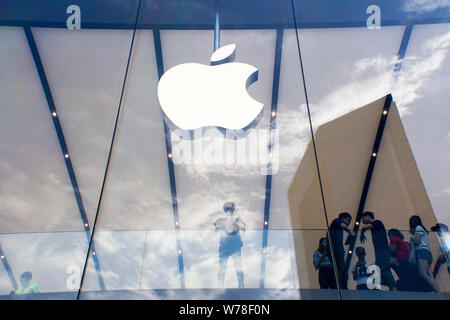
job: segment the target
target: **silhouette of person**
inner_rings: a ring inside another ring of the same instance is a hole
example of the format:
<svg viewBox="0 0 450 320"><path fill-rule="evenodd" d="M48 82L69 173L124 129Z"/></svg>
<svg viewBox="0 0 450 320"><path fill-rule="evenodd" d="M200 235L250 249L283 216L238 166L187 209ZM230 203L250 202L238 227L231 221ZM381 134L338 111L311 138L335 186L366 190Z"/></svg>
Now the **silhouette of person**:
<svg viewBox="0 0 450 320"><path fill-rule="evenodd" d="M365 234L366 230L370 230L372 235L372 240L375 251L375 256L376 264L380 268L382 285L388 286L390 290L396 290L395 285L395 280L391 272L391 268L390 261L391 253L386 230L384 224L380 220L376 220L373 212L367 211L362 214L362 221L364 225L361 230L361 234L360 239L361 243L364 243L366 239Z"/></svg>
<svg viewBox="0 0 450 320"><path fill-rule="evenodd" d="M392 269L396 272L399 279L396 283L396 288L401 291L420 291L423 281L420 277L416 265L409 262L410 251L410 247L408 243L404 241L404 235L397 229L390 229L388 233L389 243L391 254L390 264Z"/></svg>
<svg viewBox="0 0 450 320"><path fill-rule="evenodd" d="M422 222L420 216L414 215L410 217L409 223L410 225L411 241L414 247L417 264L420 276L428 283L435 292L441 292L438 282L434 278L431 269L433 259L432 254L430 250L428 232Z"/></svg>
<svg viewBox="0 0 450 320"><path fill-rule="evenodd" d="M338 218L334 219L329 227L330 231L329 233L330 235L328 243L332 242L332 248L334 251L340 287L342 289L348 289L347 281L348 283L348 274L345 269L345 251L343 237L344 239L344 231L348 233L350 237L355 237L355 233L349 228L350 223L352 219L351 215L347 212L343 212L339 214ZM328 250L329 260L332 261L331 254Z"/></svg>
<svg viewBox="0 0 450 320"><path fill-rule="evenodd" d="M240 234L240 230L245 231L245 223L239 218L234 216L235 205L231 202L226 202L222 207L227 217L217 219L213 224L216 231L220 232L219 259L219 272L218 274L219 286L223 288L224 280L228 258L232 257L236 272L239 288L244 288L244 274L242 270L241 251L243 244Z"/></svg>
<svg viewBox="0 0 450 320"><path fill-rule="evenodd" d="M368 269L370 264L366 261L366 252L364 248L362 247L357 247L355 251L356 255L358 259L357 263L352 267L353 278L357 283L357 287L356 285L357 290L369 290L368 286L369 278L373 273L369 274L367 270Z"/></svg>
<svg viewBox="0 0 450 320"><path fill-rule="evenodd" d="M313 257L313 264L315 269L319 271L319 284L321 289L336 289L337 287L333 266L331 261L329 257L329 249L328 240L325 236L319 240L319 245L318 249L314 252Z"/></svg>

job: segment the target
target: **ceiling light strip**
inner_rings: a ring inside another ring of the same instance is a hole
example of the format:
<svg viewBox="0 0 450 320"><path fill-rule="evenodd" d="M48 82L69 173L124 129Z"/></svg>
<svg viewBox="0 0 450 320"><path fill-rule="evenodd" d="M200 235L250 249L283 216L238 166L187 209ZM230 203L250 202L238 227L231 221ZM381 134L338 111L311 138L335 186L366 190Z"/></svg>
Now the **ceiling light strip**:
<svg viewBox="0 0 450 320"><path fill-rule="evenodd" d="M270 154L274 145L275 140L274 137L276 126L277 109L278 105L279 88L282 52L283 40L283 29L277 29L276 34L276 41L273 80L272 95L271 107L270 124L270 139L268 147L268 153ZM272 158L269 157L269 161L267 166L267 170L265 190L265 196L264 213L261 255L261 267L260 288L264 288L265 284L266 263L266 259L270 213L270 206L272 182Z"/></svg>
<svg viewBox="0 0 450 320"><path fill-rule="evenodd" d="M184 266L183 253L180 234L180 227L178 209L175 174L172 153L171 133L170 129L165 120L163 120L167 157L168 169L171 193L172 205L173 212L174 226L176 232L177 252L181 288L185 289ZM160 33L159 29L153 29L153 34L158 75L158 79L160 79L164 73L164 68Z"/></svg>
<svg viewBox="0 0 450 320"><path fill-rule="evenodd" d="M379 126L369 163L367 174L361 197L360 203L358 209L353 230L356 234L354 238L350 240L350 245L346 255L345 273L349 270L352 257L361 220L361 216L364 209L366 199L369 191L370 183L378 153L379 146L383 133L385 124L389 111L390 104L392 100L392 96L389 94L386 98L386 100L380 120ZM396 79L401 68L403 60L406 56L406 52L414 25L412 24L406 25L398 53L398 61L394 67L394 80Z"/></svg>
<svg viewBox="0 0 450 320"><path fill-rule="evenodd" d="M85 232L89 243L91 238L89 223L88 220L79 188L68 148L65 139L59 118L45 72L38 50L32 31L29 27L24 27L24 30L31 53L44 91L50 113L50 116L53 122L64 160L74 193L76 201L82 221ZM104 284L97 258L95 256L95 269L96 267L99 283L101 288L104 288Z"/></svg>

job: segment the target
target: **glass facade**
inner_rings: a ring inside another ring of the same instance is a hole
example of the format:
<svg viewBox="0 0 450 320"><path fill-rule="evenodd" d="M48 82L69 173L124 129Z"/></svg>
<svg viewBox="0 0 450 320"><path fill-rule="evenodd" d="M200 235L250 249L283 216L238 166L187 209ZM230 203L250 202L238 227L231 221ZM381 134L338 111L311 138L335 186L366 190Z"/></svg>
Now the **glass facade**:
<svg viewBox="0 0 450 320"><path fill-rule="evenodd" d="M45 0L34 2L14 0L0 2L0 259L0 299L9 299L357 299L446 299L450 297L449 237L444 225L450 225L449 207L450 79L450 15L448 3L431 0L373 1L235 0L135 0L131 1ZM262 106L247 123L244 116L257 101ZM164 91L160 85L163 79L177 84ZM179 124L196 122L203 125L187 129ZM214 61L213 53L226 55L221 61ZM194 71L182 74L183 67Z"/></svg>

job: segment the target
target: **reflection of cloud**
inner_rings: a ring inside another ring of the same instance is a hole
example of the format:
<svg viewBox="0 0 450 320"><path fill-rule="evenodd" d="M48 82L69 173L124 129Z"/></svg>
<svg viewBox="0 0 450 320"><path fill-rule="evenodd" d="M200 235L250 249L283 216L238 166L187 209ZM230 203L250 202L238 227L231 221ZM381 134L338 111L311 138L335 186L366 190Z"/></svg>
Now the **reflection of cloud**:
<svg viewBox="0 0 450 320"><path fill-rule="evenodd" d="M96 244L106 290L180 288L180 277L176 242L177 232L173 231L148 231L145 246L143 242L145 232L127 231L118 232L101 232L96 235ZM213 231L181 231L178 235L181 241L185 283L186 288L218 288L218 259L219 235ZM266 257L268 265L265 276L267 287L284 289L293 287L292 278L292 256L287 231L272 231L269 236L270 240L270 246L267 251ZM244 245L242 249L242 266L245 276L245 288L259 288L262 256L261 251L261 245L262 231L247 230L241 234ZM237 280L233 261L230 257L225 276L225 288L237 288ZM85 290L98 290L95 267L90 263L88 269L88 279L85 284ZM120 249L109 251L104 244L111 241L109 245ZM211 298L222 291L209 293L204 297ZM146 253L144 258L144 249Z"/></svg>
<svg viewBox="0 0 450 320"><path fill-rule="evenodd" d="M394 87L395 97L401 114L406 114L411 112L410 107L411 104L421 96L418 93L419 89L426 84L434 71L439 70L443 63L447 55L450 44L450 32L431 38L422 45L422 55L419 57L415 56L411 56L404 60L403 67L399 74Z"/></svg>
<svg viewBox="0 0 450 320"><path fill-rule="evenodd" d="M374 71L378 73L386 71L386 67L389 66L393 65L393 61L388 61L387 58L380 55L377 56L369 58L364 58L357 61L354 65L353 76L356 77L363 75L364 75L363 72L370 71L372 74Z"/></svg>
<svg viewBox="0 0 450 320"><path fill-rule="evenodd" d="M261 175L261 169L266 167L268 162L268 153L269 131L265 129L252 129L245 138L235 140L223 138L221 134L214 129L210 129L204 133L203 137L193 140L185 140L180 138L174 134L172 136L172 147L173 159L176 165L185 168L187 173L197 180L207 181L210 174L219 173L230 177L253 176Z"/></svg>
<svg viewBox="0 0 450 320"><path fill-rule="evenodd" d="M262 223L264 197L263 180L243 179L231 179L228 182L226 178L219 177L220 181L214 178L206 185L194 185L183 197L179 202L180 214L180 221L182 229L198 229L211 230L213 221L224 215L222 208L223 203L227 201L233 201L236 205L236 215L243 219L249 229L260 228Z"/></svg>
<svg viewBox="0 0 450 320"><path fill-rule="evenodd" d="M434 196L437 196L435 197L443 195L448 196L450 193L450 188L446 188L434 194Z"/></svg>
<svg viewBox="0 0 450 320"><path fill-rule="evenodd" d="M123 290L180 288L180 277L176 241L178 232L172 231L99 231L95 237L95 245L106 290ZM17 279L24 270L33 271L33 279L37 282L41 292L64 292L69 290L66 286L66 281L69 276L66 271L68 266L77 264L82 270L86 255L87 243L83 232L77 233L54 233L2 235L0 239L3 249ZM181 242L186 288L217 288L219 235L213 231L181 231L179 235ZM292 288L292 262L293 256L289 243L289 234L284 231L272 231L269 235L270 243L266 253L267 267L265 275L266 287L282 289ZM242 249L242 265L245 276L245 288L259 288L262 257L261 248L262 231L247 230L241 234L244 245ZM88 293L93 290L99 290L97 272L91 255L88 265L83 290ZM229 259L224 282L226 288L237 288L237 282L233 260ZM7 294L11 288L8 279L0 279L0 294ZM219 290L204 293L205 298L221 297L225 292ZM146 291L136 291L137 296L150 294L152 299L167 298L176 293L167 292L168 297L154 296ZM292 293L281 292L277 294L290 296ZM111 292L110 294L122 294Z"/></svg>
<svg viewBox="0 0 450 320"><path fill-rule="evenodd" d="M218 276L219 264L218 259L219 237L214 231L185 231L182 233L183 243L183 255L185 270L186 288L218 288ZM242 269L244 273L244 278L245 288L258 288L260 284L262 255L261 252L261 245L262 231L253 231L249 230L240 233L244 244L242 248ZM270 283L272 288L288 288L293 286L285 281L286 275L290 275L292 262L290 261L291 255L285 242L277 242L272 244L266 255L272 268L269 270L276 270L276 272L266 272L265 278ZM233 259L229 258L226 269L224 286L227 288L237 288L238 284ZM287 258L289 263L284 263Z"/></svg>
<svg viewBox="0 0 450 320"><path fill-rule="evenodd" d="M293 278L292 261L292 257L291 248L285 248L277 246L270 246L267 250L268 264L270 264L270 270L276 270L276 272L272 272L267 278L265 286L267 288L294 288Z"/></svg>
<svg viewBox="0 0 450 320"><path fill-rule="evenodd" d="M388 93L392 77L392 69L394 62L382 56L375 56L370 58L366 58L359 60L354 63L350 81L336 88L325 96L315 104L310 104L312 116L313 125L316 130L321 125L354 110L357 107L361 107L380 98Z"/></svg>
<svg viewBox="0 0 450 320"><path fill-rule="evenodd" d="M353 110L357 107L367 104L387 94L391 91L402 115L408 114L412 105L420 96L418 91L429 79L433 72L440 68L447 54L450 43L450 32L430 39L422 45L422 57L411 56L404 59L402 68L395 79L393 75L393 67L398 61L381 56L377 56L360 59L354 63L350 82L336 88L315 104L310 105L313 123L315 130L321 125Z"/></svg>
<svg viewBox="0 0 450 320"><path fill-rule="evenodd" d="M429 11L432 11L439 8L448 8L449 4L449 0L407 0L405 3L404 11L413 11L417 12L422 13Z"/></svg>
<svg viewBox="0 0 450 320"><path fill-rule="evenodd" d="M180 288L180 278L178 262L177 241L177 233L174 231L149 231L145 248L146 253L142 268L142 277L140 280L140 288L146 289L149 288Z"/></svg>
<svg viewBox="0 0 450 320"><path fill-rule="evenodd" d="M82 225L73 195L73 191L62 163L61 154L54 151L55 147L46 144L42 144L35 140L41 133L37 130L29 136L21 138L6 129L2 120L1 127L5 128L5 135L9 138L0 141L0 149L3 157L0 163L0 202L2 206L0 213L2 222L1 231L6 232L61 230L80 230ZM14 124L18 130L23 129L23 123ZM1 119L9 119L8 115ZM36 215L40 219L35 219Z"/></svg>
<svg viewBox="0 0 450 320"><path fill-rule="evenodd" d="M82 270L86 256L87 246L86 236L84 232L60 232L56 233L36 233L14 234L4 234L0 236L1 247L9 263L15 278L17 282L22 272L27 271L31 271L33 275L33 280L37 283L40 292L64 292L69 291L66 285L68 277L67 268L72 265L76 265ZM8 294L12 288L9 281L4 283L0 288L0 294Z"/></svg>
<svg viewBox="0 0 450 320"><path fill-rule="evenodd" d="M285 109L279 116L277 119L277 126L280 128L279 159L280 172L288 171L290 172L296 168L299 160L300 160L311 138L309 123L308 119L306 117L306 106L302 105L296 109L288 109L281 105L281 109Z"/></svg>
<svg viewBox="0 0 450 320"><path fill-rule="evenodd" d="M178 290L124 290L112 291L90 292L82 292L81 299L88 299L99 300L103 299L110 300L195 300L235 300L243 298L245 299L260 300L296 300L300 299L299 290L279 289L265 289L263 290L259 289L245 289L245 292L241 289L200 289Z"/></svg>

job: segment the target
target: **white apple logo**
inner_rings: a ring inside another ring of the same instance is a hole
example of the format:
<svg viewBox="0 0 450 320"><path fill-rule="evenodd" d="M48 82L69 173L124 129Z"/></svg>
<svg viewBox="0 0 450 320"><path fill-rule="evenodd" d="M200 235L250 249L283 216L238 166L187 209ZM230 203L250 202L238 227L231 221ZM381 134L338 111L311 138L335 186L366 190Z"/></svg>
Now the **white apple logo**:
<svg viewBox="0 0 450 320"><path fill-rule="evenodd" d="M170 124L182 130L194 130L207 127L217 127L232 130L239 130L247 128L258 122L262 115L263 104L253 99L247 92L247 88L258 79L258 69L253 66L243 63L233 62L235 55L235 43L218 49L211 55L211 66L195 63L185 63L173 67L163 74L158 84L158 98L162 109Z"/></svg>

